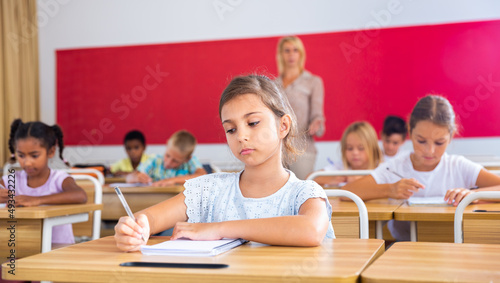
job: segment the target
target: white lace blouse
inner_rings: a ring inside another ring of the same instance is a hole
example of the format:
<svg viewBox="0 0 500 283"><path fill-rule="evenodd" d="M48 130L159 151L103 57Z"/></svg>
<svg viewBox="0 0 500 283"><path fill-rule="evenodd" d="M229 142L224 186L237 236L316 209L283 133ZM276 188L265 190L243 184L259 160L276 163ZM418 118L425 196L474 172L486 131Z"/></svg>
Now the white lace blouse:
<svg viewBox="0 0 500 283"><path fill-rule="evenodd" d="M321 198L325 199L326 211L329 221L329 225L326 238L335 238L333 228L331 224L332 209L330 204L322 187L312 181L306 181L300 180L295 176L293 172L289 171L290 176L288 181L283 187L273 194L262 198L247 198L242 195L239 186L239 180L242 172L236 173L216 173L202 176L186 181L184 193L187 210L188 222L195 223L205 223L247 219L265 218L281 216L298 215L301 205L310 198Z"/></svg>

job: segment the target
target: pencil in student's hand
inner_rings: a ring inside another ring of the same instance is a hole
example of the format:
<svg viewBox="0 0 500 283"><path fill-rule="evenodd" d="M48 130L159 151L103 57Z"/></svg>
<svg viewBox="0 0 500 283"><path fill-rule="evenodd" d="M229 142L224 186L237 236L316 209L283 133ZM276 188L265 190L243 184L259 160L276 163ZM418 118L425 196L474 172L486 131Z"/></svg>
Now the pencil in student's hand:
<svg viewBox="0 0 500 283"><path fill-rule="evenodd" d="M405 177L404 177L398 173L392 170L388 167L386 169L391 173L403 179L405 179Z"/></svg>
<svg viewBox="0 0 500 283"><path fill-rule="evenodd" d="M397 176L402 179L407 179L398 173L392 170L388 167L385 168L391 173ZM414 186L418 189L423 189L420 187L418 187Z"/></svg>
<svg viewBox="0 0 500 283"><path fill-rule="evenodd" d="M119 187L115 187L115 191L117 194L123 206L129 217L133 219L136 223L136 219L131 210L120 189ZM145 239L143 234L141 234L141 238L145 243Z"/></svg>

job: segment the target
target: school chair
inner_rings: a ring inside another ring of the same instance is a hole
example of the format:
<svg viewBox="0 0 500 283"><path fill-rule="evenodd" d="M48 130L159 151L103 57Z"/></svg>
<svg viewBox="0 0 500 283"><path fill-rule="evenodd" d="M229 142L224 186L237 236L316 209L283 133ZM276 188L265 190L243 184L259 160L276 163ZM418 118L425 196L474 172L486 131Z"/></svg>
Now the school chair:
<svg viewBox="0 0 500 283"><path fill-rule="evenodd" d="M92 168L71 168L69 169L62 169L60 170L64 171L73 176L78 175L88 175L93 177L97 179L101 185L101 186L105 184L105 180L104 176L102 172L96 169Z"/></svg>
<svg viewBox="0 0 500 283"><path fill-rule="evenodd" d="M466 196L458 205L455 211L454 222L454 237L455 243L464 243L463 226L463 214L466 207L472 202L479 199L500 199L500 191L482 191L478 192L472 193Z"/></svg>
<svg viewBox="0 0 500 283"><path fill-rule="evenodd" d="M24 170L20 167L19 163L15 162L17 163L12 164L8 163L4 164L3 171L3 175L8 175L10 169L14 169L15 171L16 172Z"/></svg>
<svg viewBox="0 0 500 283"><path fill-rule="evenodd" d="M237 160L235 161L213 161L209 162L210 166L214 168L214 172L238 172L244 169L244 165L241 161Z"/></svg>
<svg viewBox="0 0 500 283"><path fill-rule="evenodd" d="M369 239L369 229L368 214L367 209L362 199L352 192L340 189L330 189L325 191L327 197L346 197L350 199L357 205L359 214L359 239Z"/></svg>
<svg viewBox="0 0 500 283"><path fill-rule="evenodd" d="M102 186L100 182L95 178L91 176L87 175L83 175L77 174L76 175L70 174L76 180L74 181L83 180L92 182L94 190L94 204L102 204ZM101 221L101 210L97 210L93 212L92 231L91 235L92 240L99 239L100 237ZM74 226L78 224L74 224Z"/></svg>
<svg viewBox="0 0 500 283"><path fill-rule="evenodd" d="M323 176L362 176L371 174L373 170L339 170L337 171L316 171L310 174L306 179L307 180L313 180L318 177Z"/></svg>
<svg viewBox="0 0 500 283"><path fill-rule="evenodd" d="M207 173L208 174L222 172L221 169L212 163L203 163L202 165L205 170Z"/></svg>

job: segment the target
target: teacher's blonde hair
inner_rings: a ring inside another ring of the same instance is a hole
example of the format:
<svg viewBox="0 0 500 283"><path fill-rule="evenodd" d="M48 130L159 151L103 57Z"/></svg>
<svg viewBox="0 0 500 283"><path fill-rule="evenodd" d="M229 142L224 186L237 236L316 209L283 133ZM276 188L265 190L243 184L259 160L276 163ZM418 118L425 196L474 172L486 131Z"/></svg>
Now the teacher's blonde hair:
<svg viewBox="0 0 500 283"><path fill-rule="evenodd" d="M301 55L299 61L299 68L301 73L302 73L305 67L305 63L306 55L304 46L302 41L298 37L294 36L287 36L289 37L284 37L280 39L277 47L277 52L276 56L278 69L279 76L280 75L284 72L285 64L282 54L284 44L288 42L292 43L298 50Z"/></svg>

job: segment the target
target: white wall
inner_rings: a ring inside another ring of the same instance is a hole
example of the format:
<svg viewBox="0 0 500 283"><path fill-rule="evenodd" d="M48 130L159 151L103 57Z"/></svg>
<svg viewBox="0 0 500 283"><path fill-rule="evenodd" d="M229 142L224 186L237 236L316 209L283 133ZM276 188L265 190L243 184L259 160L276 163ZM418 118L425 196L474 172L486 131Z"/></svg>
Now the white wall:
<svg viewBox="0 0 500 283"><path fill-rule="evenodd" d="M322 0L250 0L143 0L38 0L39 49L40 59L41 120L52 125L56 120L55 89L55 50L73 48L163 43L285 35L362 29L379 25L383 27L405 26L496 19L500 19L500 1L491 0L487 1L449 0L438 1L426 0L415 1L407 0L346 0L342 1ZM449 152L473 155L500 155L500 138L491 139L456 139L450 148ZM195 153L202 159L221 161L234 159L225 145L200 145ZM123 156L124 152L121 146L98 146L86 155L87 162L114 160ZM338 159L337 142L325 142L317 144L320 156L331 156ZM148 152L163 152L163 146L149 146ZM327 163L323 158L316 163L319 169ZM70 146L67 153L71 155L76 149Z"/></svg>

